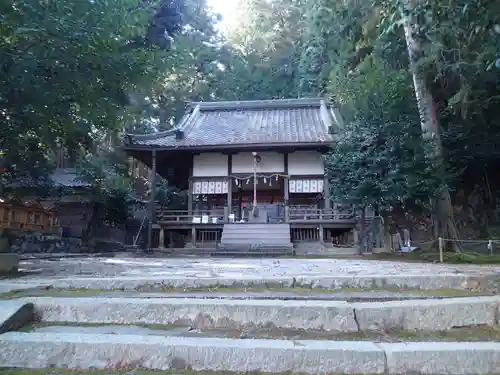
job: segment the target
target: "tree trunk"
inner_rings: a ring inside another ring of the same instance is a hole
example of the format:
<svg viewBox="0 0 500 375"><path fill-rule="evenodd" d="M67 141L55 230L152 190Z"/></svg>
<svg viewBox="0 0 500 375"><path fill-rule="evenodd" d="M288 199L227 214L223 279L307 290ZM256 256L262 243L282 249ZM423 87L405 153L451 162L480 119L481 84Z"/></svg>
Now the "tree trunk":
<svg viewBox="0 0 500 375"><path fill-rule="evenodd" d="M365 223L366 219L365 212L365 207L362 207L362 211L359 220L359 235L358 239L359 243L358 244L359 248L359 252L362 254L366 252L366 227Z"/></svg>
<svg viewBox="0 0 500 375"><path fill-rule="evenodd" d="M428 156L437 163L442 163L442 141L440 136L439 127L435 110L434 101L426 79L425 73L422 68L418 66L420 60L424 55L424 50L423 41L418 36L416 32L420 26L416 18L412 13L422 0L405 0L402 10L403 22L406 42L409 55L410 67L412 71L414 87L421 122L422 136L426 139L431 139L434 144L433 154ZM462 248L457 241L459 237L458 231L456 227L449 189L446 187L439 196L432 201L435 232L439 237L453 240L445 242L452 244L453 249L457 251Z"/></svg>

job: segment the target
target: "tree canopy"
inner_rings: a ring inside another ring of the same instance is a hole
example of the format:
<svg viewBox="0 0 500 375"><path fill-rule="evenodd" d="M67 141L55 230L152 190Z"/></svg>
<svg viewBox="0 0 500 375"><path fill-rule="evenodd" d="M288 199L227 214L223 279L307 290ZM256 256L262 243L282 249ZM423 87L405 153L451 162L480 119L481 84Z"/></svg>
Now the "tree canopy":
<svg viewBox="0 0 500 375"><path fill-rule="evenodd" d="M104 1L52 0L8 0L0 3L0 150L6 170L2 175L3 183L23 175L42 176L48 173L52 164L51 154L55 147L63 147L72 152L92 152L105 135L130 131L143 133L171 127L184 111L184 102L194 100L246 100L325 95L341 110L346 129L335 129L340 140L328 155L327 162L335 187L331 192L333 199L347 199L388 209L396 203L424 207L424 202L441 191L444 183L452 193L453 203L464 208L464 221L483 214L490 220L498 220L497 200L500 195L500 180L494 172L499 165L500 123L500 5L494 0L455 1L403 0L238 0L237 15L227 22L225 34L217 27L222 17L213 13L204 0L112 0ZM441 144L429 143L420 127L419 109L437 128ZM429 158L428 147L439 147L441 161L437 164ZM472 195L475 201L488 202L486 213L478 214L475 205L470 204ZM424 101L417 88L426 89ZM339 168L352 172L342 175Z"/></svg>

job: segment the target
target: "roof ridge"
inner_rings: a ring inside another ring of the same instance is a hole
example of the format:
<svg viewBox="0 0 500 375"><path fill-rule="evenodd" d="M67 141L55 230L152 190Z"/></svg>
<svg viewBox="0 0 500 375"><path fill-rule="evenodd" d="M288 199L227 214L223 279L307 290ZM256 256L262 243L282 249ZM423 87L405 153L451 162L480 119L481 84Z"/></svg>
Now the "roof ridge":
<svg viewBox="0 0 500 375"><path fill-rule="evenodd" d="M305 107L320 106L323 100L329 103L326 97L316 97L314 98L305 98L283 99L257 100L230 101L190 102L188 105L192 107L199 106L200 110L228 110L263 109L272 109Z"/></svg>
<svg viewBox="0 0 500 375"><path fill-rule="evenodd" d="M124 136L129 137L131 137L135 139L142 140L150 140L167 136L175 134L175 130L178 130L176 129L170 129L168 130L159 132L144 134L140 134L128 133Z"/></svg>

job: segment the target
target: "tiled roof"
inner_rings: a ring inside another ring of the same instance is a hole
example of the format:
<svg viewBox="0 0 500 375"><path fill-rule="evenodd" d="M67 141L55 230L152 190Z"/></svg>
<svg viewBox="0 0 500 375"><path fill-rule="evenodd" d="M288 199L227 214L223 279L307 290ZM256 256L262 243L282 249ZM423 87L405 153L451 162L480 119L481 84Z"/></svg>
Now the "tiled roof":
<svg viewBox="0 0 500 375"><path fill-rule="evenodd" d="M206 102L190 103L188 111L177 126L171 131L145 135L129 135L129 146L145 146L166 148L216 146L220 145L283 144L331 143L333 138L329 131L330 126L336 122L334 111L329 106L326 100L320 99L300 99L228 102Z"/></svg>
<svg viewBox="0 0 500 375"><path fill-rule="evenodd" d="M75 188L89 187L91 184L87 182L83 181L74 168L56 168L50 177L54 185Z"/></svg>

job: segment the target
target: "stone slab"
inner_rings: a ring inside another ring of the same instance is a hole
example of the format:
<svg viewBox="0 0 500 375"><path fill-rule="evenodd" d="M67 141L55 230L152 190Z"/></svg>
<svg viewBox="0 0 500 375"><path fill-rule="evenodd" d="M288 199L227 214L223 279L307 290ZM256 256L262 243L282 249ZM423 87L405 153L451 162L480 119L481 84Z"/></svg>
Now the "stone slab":
<svg viewBox="0 0 500 375"><path fill-rule="evenodd" d="M436 331L445 330L455 327L461 327L477 325L496 325L500 310L500 296L490 297L465 297L436 300L395 301L366 303L351 303L350 306L354 308L356 317L360 330L425 330Z"/></svg>
<svg viewBox="0 0 500 375"><path fill-rule="evenodd" d="M5 274L17 272L18 270L20 260L20 256L18 254L6 253L0 253L0 274Z"/></svg>
<svg viewBox="0 0 500 375"><path fill-rule="evenodd" d="M288 341L284 340L258 340L203 338L185 338L152 336L118 335L52 334L11 332L0 336L0 367L95 369L105 369L136 368L158 370L180 369L189 368L195 371L261 372L278 373L282 372L315 374L324 373L367 374L383 374L385 369L385 356L383 350L371 342Z"/></svg>
<svg viewBox="0 0 500 375"><path fill-rule="evenodd" d="M480 342L473 343L469 342L458 343L427 342L423 343L397 343L377 344L386 352L388 374L412 374L447 375L451 374L456 375L473 375L496 374L500 371L500 343Z"/></svg>
<svg viewBox="0 0 500 375"><path fill-rule="evenodd" d="M35 304L37 315L45 322L111 323L130 324L178 324L189 325L197 329L223 328L262 327L274 327L312 330L319 329L331 331L354 332L358 330L353 311L345 301L294 301L272 300L239 300L162 298L152 299L130 298L79 298L27 297L26 300Z"/></svg>
<svg viewBox="0 0 500 375"><path fill-rule="evenodd" d="M137 291L151 289L186 289L228 287L261 286L304 287L334 289L352 288L375 289L420 289L425 290L448 289L468 289L471 282L477 283L477 277L458 275L436 274L438 275L415 275L403 276L399 275L349 276L276 276L268 277L248 276L244 275L229 277L164 276L150 277L145 276L85 277L31 279L18 280L17 283L28 282L35 283L39 285L49 285L55 288L68 289L92 289Z"/></svg>
<svg viewBox="0 0 500 375"><path fill-rule="evenodd" d="M17 283L8 283L2 282L0 285L0 294L12 292L17 291L22 291L32 289L36 289L40 286L37 284Z"/></svg>
<svg viewBox="0 0 500 375"><path fill-rule="evenodd" d="M345 276L297 276L295 285L300 286L317 288L340 289L349 287L354 288L362 288L366 289L383 288L412 289L434 290L439 289L462 289L467 288L470 277L462 274L422 274L418 275L379 275L365 276L361 275Z"/></svg>
<svg viewBox="0 0 500 375"><path fill-rule="evenodd" d="M0 301L0 333L3 333L12 330L18 329L29 323L33 320L34 312L34 305L28 302L19 300L8 300L4 301Z"/></svg>
<svg viewBox="0 0 500 375"><path fill-rule="evenodd" d="M228 287L253 286L278 286L289 287L293 285L293 278L289 277L270 277L266 278L244 277L231 278L209 277L193 277L187 276L167 277L130 277L108 277L104 278L88 277L74 277L66 279L36 279L37 285L48 285L58 289L90 289L113 290L131 290L135 291L139 290L156 289L180 289Z"/></svg>
<svg viewBox="0 0 500 375"><path fill-rule="evenodd" d="M341 301L351 302L374 301L409 300L428 299L436 299L451 298L444 295L413 292L411 293L403 293L387 291L345 292L341 291L333 292L286 292L272 291L250 292L220 292L216 291L210 292L193 291L191 292L167 292L163 293L147 292L121 292L99 293L97 297L106 297L113 298L117 297L130 298L177 298L200 299L252 300L298 300ZM31 294L33 297L37 294ZM462 297L469 297L465 295ZM461 298L459 296L454 298Z"/></svg>

